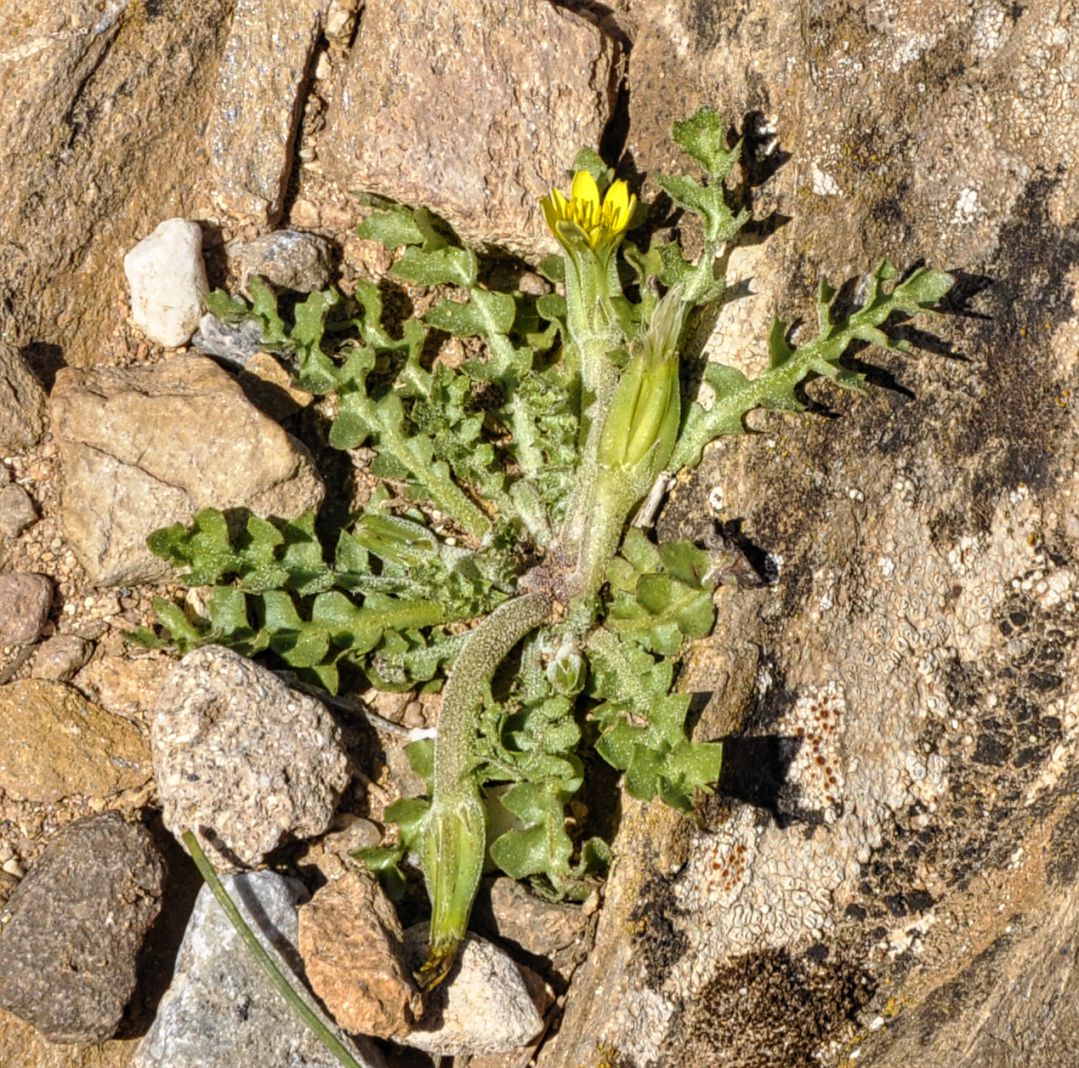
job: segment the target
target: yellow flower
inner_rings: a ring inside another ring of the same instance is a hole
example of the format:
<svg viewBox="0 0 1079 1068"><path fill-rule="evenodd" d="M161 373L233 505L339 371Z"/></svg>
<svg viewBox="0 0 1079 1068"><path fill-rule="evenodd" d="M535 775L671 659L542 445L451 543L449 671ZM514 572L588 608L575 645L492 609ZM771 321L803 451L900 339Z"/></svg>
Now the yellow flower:
<svg viewBox="0 0 1079 1068"><path fill-rule="evenodd" d="M582 242L593 251L603 254L615 247L628 226L636 205L636 197L628 191L626 183L621 180L612 182L601 202L596 181L588 171L579 171L574 175L568 199L559 189L554 189L540 201L547 224L554 235L570 252Z"/></svg>

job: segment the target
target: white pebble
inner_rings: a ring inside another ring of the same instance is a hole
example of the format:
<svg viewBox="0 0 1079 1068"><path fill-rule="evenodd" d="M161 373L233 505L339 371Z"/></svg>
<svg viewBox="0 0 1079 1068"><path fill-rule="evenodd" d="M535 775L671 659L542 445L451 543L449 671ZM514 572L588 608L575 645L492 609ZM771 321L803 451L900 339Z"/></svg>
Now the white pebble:
<svg viewBox="0 0 1079 1068"><path fill-rule="evenodd" d="M124 267L131 293L132 321L148 338L166 347L175 347L185 344L195 331L202 313L202 299L209 289L202 258L202 235L198 224L179 218L165 220L147 237L130 250L124 258Z"/></svg>

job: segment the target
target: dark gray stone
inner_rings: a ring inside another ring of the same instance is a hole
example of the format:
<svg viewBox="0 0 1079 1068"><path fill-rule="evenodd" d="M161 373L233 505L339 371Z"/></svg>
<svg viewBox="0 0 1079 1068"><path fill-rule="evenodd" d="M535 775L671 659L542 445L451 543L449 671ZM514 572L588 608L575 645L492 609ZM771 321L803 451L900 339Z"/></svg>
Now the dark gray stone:
<svg viewBox="0 0 1079 1068"><path fill-rule="evenodd" d="M191 342L194 348L203 353L241 367L254 355L263 349L262 331L256 321L247 320L234 324L224 323L211 314L206 314L202 318Z"/></svg>
<svg viewBox="0 0 1079 1068"><path fill-rule="evenodd" d="M127 822L119 813L109 812L76 821L61 831L11 897L0 917L0 1006L31 1024L51 1042L100 1042L113 1035L136 986L138 953L160 910L165 866L147 829Z"/></svg>

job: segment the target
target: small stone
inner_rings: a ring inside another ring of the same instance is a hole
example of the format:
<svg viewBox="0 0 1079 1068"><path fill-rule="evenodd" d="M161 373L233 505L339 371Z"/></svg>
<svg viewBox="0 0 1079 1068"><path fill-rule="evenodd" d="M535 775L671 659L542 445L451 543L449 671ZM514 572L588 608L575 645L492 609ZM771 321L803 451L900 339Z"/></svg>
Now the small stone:
<svg viewBox="0 0 1079 1068"><path fill-rule="evenodd" d="M200 352L226 361L231 364L241 367L264 346L262 329L255 320L246 319L234 324L225 323L208 313L200 319L198 328L192 339L192 346Z"/></svg>
<svg viewBox="0 0 1079 1068"><path fill-rule="evenodd" d="M47 428L45 392L16 347L5 342L0 342L0 453L20 451L38 443Z"/></svg>
<svg viewBox="0 0 1079 1068"><path fill-rule="evenodd" d="M0 489L0 534L13 539L37 520L37 513L32 499L24 488L16 484L10 484Z"/></svg>
<svg viewBox="0 0 1079 1068"><path fill-rule="evenodd" d="M146 935L160 912L165 868L151 837L143 826L127 823L119 813L111 812L74 821L61 831L8 900L0 933L0 1005L30 1023L52 1042L101 1042L114 1034L136 986L138 957Z"/></svg>
<svg viewBox="0 0 1079 1068"><path fill-rule="evenodd" d="M367 872L353 871L321 888L299 912L299 947L311 986L343 1029L350 1032L398 1040L409 1033L422 1007L419 993L412 981L403 958L402 931L394 908L384 895L375 876Z"/></svg>
<svg viewBox="0 0 1079 1068"><path fill-rule="evenodd" d="M8 858L0 867L5 873L16 879L22 879L25 874L25 870L16 858Z"/></svg>
<svg viewBox="0 0 1079 1068"><path fill-rule="evenodd" d="M205 1068L219 1065L312 1068L340 1068L339 1063L285 1004L206 886L200 891L178 955L172 983L160 1003L155 1020L136 1051L131 1068ZM296 905L307 897L301 882L266 871L224 877L224 885L249 924L291 966L298 969ZM359 1050L351 1050L362 1065L368 1063Z"/></svg>
<svg viewBox="0 0 1079 1068"><path fill-rule="evenodd" d="M71 795L110 797L119 791L143 785L150 779L150 756L145 739L134 726L85 700L78 692L63 683L36 679L23 679L0 687L0 788L16 800L53 803Z"/></svg>
<svg viewBox="0 0 1079 1068"><path fill-rule="evenodd" d="M341 856L349 856L359 850L377 846L381 840L382 834L378 827L369 820L357 817L350 817L346 825L323 838L323 845L325 849ZM340 825L335 820L335 826Z"/></svg>
<svg viewBox="0 0 1079 1068"><path fill-rule="evenodd" d="M522 971L505 952L486 940L470 934L466 937L455 972L428 997L423 1021L401 1042L435 1056L458 1056L509 1051L529 1044L543 1029L543 1018ZM405 931L406 954L411 967L418 968L425 958L428 926L421 923ZM542 983L536 993L542 995Z"/></svg>
<svg viewBox="0 0 1079 1068"><path fill-rule="evenodd" d="M52 597L52 584L48 576L32 573L13 573L0 575L0 645L29 645L37 640L47 620Z"/></svg>
<svg viewBox="0 0 1079 1068"><path fill-rule="evenodd" d="M178 836L185 830L212 829L215 842L203 841L203 846L221 869L235 871L238 866L252 866L290 837L309 838L327 830L339 799L351 778L339 728L326 708L312 697L291 690L271 672L235 652L216 646L205 646L187 655L176 665L161 688L150 731L154 766L166 826Z"/></svg>
<svg viewBox="0 0 1079 1068"><path fill-rule="evenodd" d="M240 269L243 285L251 276L258 276L283 289L307 293L324 288L331 281L333 268L333 253L329 241L316 235L295 230L279 230L260 236L252 241L236 245L228 251Z"/></svg>
<svg viewBox="0 0 1079 1068"><path fill-rule="evenodd" d="M164 221L124 256L124 267L131 294L132 320L148 338L166 347L176 347L187 343L202 316L202 300L209 290L202 258L202 233L198 224L179 218Z"/></svg>
<svg viewBox="0 0 1079 1068"><path fill-rule="evenodd" d="M87 661L94 649L90 643L74 635L64 634L50 638L40 645L35 651L30 670L33 678L61 681L69 681Z"/></svg>

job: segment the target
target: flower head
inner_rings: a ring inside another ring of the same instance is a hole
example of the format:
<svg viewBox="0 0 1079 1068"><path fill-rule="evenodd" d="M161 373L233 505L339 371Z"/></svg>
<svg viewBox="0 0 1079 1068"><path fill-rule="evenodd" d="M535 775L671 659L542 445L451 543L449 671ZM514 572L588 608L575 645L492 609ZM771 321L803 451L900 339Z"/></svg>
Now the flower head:
<svg viewBox="0 0 1079 1068"><path fill-rule="evenodd" d="M596 180L588 171L581 170L574 175L568 199L559 189L554 189L540 201L547 224L553 234L568 251L579 250L582 245L600 255L609 254L617 245L628 226L636 205L636 196L630 193L625 182L620 179L612 183L601 200Z"/></svg>

